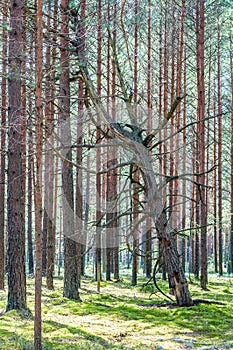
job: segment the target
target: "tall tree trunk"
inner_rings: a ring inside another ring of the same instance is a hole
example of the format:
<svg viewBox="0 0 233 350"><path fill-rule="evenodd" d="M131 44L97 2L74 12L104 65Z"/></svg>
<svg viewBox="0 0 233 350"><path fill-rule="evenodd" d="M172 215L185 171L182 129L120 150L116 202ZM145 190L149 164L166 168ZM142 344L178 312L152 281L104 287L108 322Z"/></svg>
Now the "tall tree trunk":
<svg viewBox="0 0 233 350"><path fill-rule="evenodd" d="M42 153L43 131L42 127L43 123L42 91L42 85L43 53L43 39L42 16L42 9L43 5L42 0L37 0L36 17L37 24L36 47L36 89L35 93L36 99L35 103L36 113L36 177L34 199L35 197L35 257L36 261L35 270L35 307L34 330L34 346L35 350L42 350L42 330L41 307L42 283L42 211L42 190L41 186L42 178Z"/></svg>
<svg viewBox="0 0 233 350"><path fill-rule="evenodd" d="M221 64L220 59L221 61L220 50L220 27L218 27L218 82L218 87L217 85L218 93L218 109L217 107L218 113L218 245L219 267L219 274L222 275L223 273L223 242L222 223L223 219L222 214L222 113L221 90Z"/></svg>
<svg viewBox="0 0 233 350"><path fill-rule="evenodd" d="M233 273L233 52L232 35L230 38L230 57L231 77L231 224L230 237L229 264L229 269L230 273Z"/></svg>
<svg viewBox="0 0 233 350"><path fill-rule="evenodd" d="M4 289L4 282L5 260L5 162L6 148L5 150L6 144L6 109L7 105L6 96L6 87L7 81L6 77L7 55L7 30L3 26L2 31L2 62L1 95L2 106L1 107L1 131L0 129L1 134L0 139L1 137L0 156L0 289ZM2 20L5 24L6 18L7 6L4 2L2 10L3 15Z"/></svg>
<svg viewBox="0 0 233 350"><path fill-rule="evenodd" d="M214 226L214 263L215 273L218 273L218 252L217 231L217 169L214 169L213 174L213 206ZM217 139L216 123L217 125L216 108L216 96L215 92L214 93L213 112L214 118L213 122L214 124L213 129L214 127L214 133L213 135L215 141ZM214 164L217 164L217 146L216 142L214 142L213 156L213 160ZM215 91L215 83L214 85L214 91Z"/></svg>
<svg viewBox="0 0 233 350"><path fill-rule="evenodd" d="M134 28L134 63L133 70L134 68L133 76L134 80L133 81L133 94L134 112L136 116L137 110L136 106L138 97L138 56L139 52L138 43L138 23L137 19L138 13L138 0L135 0L134 9L135 7L134 14L134 19L135 23ZM139 237L139 233L137 229L133 235L133 243L132 266L132 284L133 286L137 285L138 263L138 253ZM132 185L132 210L136 212L139 209L139 190L138 186L139 178L139 173L137 170L137 166L131 170L133 171L132 178L134 182ZM135 221L138 219L138 214L136 213L132 216Z"/></svg>
<svg viewBox="0 0 233 350"><path fill-rule="evenodd" d="M33 239L32 235L33 229L33 194L34 186L33 188L34 170L34 163L33 132L32 113L33 107L32 108L33 101L32 96L33 92L29 90L28 103L28 109L29 113L28 124L28 141L27 139L28 145L28 182L27 180L28 188L28 198L27 221L28 225L27 230L27 235L28 257L28 262L29 274L34 274L34 268L33 245ZM31 72L34 67L33 48L31 44L29 51L30 59L30 66Z"/></svg>
<svg viewBox="0 0 233 350"><path fill-rule="evenodd" d="M46 164L48 164L48 179L46 179L45 197L47 193L47 208L45 208L48 215L47 218L47 245L46 254L47 252L46 261L46 287L51 290L54 289L53 281L55 265L56 236L56 223L57 201L57 175L54 163L54 158L50 151L45 156L45 174L46 172ZM50 143L54 145L53 131L54 129L54 117L55 79L55 71L50 72L51 66L54 67L56 63L56 45L52 49L52 54L49 45L46 48L46 67L48 71L47 77L46 96L46 104L45 111L46 121L45 119L47 133L46 138L50 138ZM53 26L54 30L57 30L57 0L55 0L52 13L52 4L49 0L49 14L53 16ZM56 44L56 36L54 33L53 38L53 42ZM50 17L49 15L47 24L50 28Z"/></svg>
<svg viewBox="0 0 233 350"><path fill-rule="evenodd" d="M98 18L97 39L97 93L100 97L101 93L101 77L102 61L101 63L102 55L102 1L98 0L97 7ZM97 224L96 231L96 242L95 259L96 257L95 265L97 285L97 291L100 292L101 270L101 228ZM96 221L101 217L101 179L100 174L96 174ZM96 153L96 166L97 172L100 168L101 162L101 152L100 148L97 148ZM101 137L101 133L98 128L96 131L96 139L99 144ZM107 272L106 274L106 279L108 279Z"/></svg>
<svg viewBox="0 0 233 350"><path fill-rule="evenodd" d="M47 260L47 247L48 227L48 212L47 214L48 206L48 187L47 187L45 192L44 201L44 205L42 231L42 274L44 278L46 276ZM45 164L44 181L48 182L48 174L49 176L48 169L48 157L49 156L45 155Z"/></svg>
<svg viewBox="0 0 233 350"><path fill-rule="evenodd" d="M120 277L119 274L119 244L118 229L117 231L118 223L115 218L114 223L113 252L112 250L113 259L114 279L118 281ZM116 82L116 63L112 59L112 80L109 79L109 83L111 84L112 88L112 116L113 120L116 120L116 95L117 91ZM117 14L117 6L115 2L113 9L113 43L114 49L116 48L117 36L116 28ZM118 176L117 169L112 172L112 182L113 200L114 203L114 197L116 198L117 194L117 190L118 182L117 180ZM112 165L116 165L118 160L117 159L117 152L113 152L112 146L110 149L112 160ZM117 205L115 202L113 214L113 218L117 216Z"/></svg>
<svg viewBox="0 0 233 350"><path fill-rule="evenodd" d="M162 48L163 46L163 102L163 109L162 118L164 117L163 116L167 115L168 107L168 5L167 0L165 1L164 20L164 31L161 24L161 30L163 34ZM167 162L168 142L165 141L162 145L161 151L163 167L162 172L166 177L167 173ZM164 261L162 263L162 276L163 280L166 280L166 265ZM164 128L164 130L161 130L161 138L162 138L166 139L167 135L167 128ZM165 188L164 187L164 192L162 195L164 199L165 202L166 202L167 189ZM165 203L165 207L167 204L169 203ZM161 244L160 247L161 249Z"/></svg>
<svg viewBox="0 0 233 350"><path fill-rule="evenodd" d="M170 97L171 105L174 101L175 95L175 63L176 65L175 58L175 50L174 46L177 45L175 34L175 7L174 0L173 0L171 5L172 9L171 14L172 12L172 16L171 20L168 16L168 20L171 24L172 29L171 30L171 37L173 44L170 49L171 51L170 56L171 54L170 75ZM170 215L173 219L173 224L175 228L177 225L176 215L172 215L172 211L177 209L177 188L175 185L175 181L169 181L169 207ZM175 176L175 166L174 137L170 137L169 162L169 168L170 176ZM170 132L173 136L175 127L174 124L174 119L178 117L176 113L171 117L170 123L171 125L171 130ZM176 234L175 239L177 245L177 236Z"/></svg>
<svg viewBox="0 0 233 350"><path fill-rule="evenodd" d="M79 269L78 262L79 262L77 246L77 235L75 234L74 219L74 198L73 175L73 168L70 162L72 161L71 136L70 113L70 87L69 74L70 70L69 61L69 52L67 48L69 45L69 38L68 15L67 15L69 4L69 0L62 0L60 9L61 13L61 31L63 34L60 41L60 63L62 71L60 77L60 103L61 139L64 146L63 154L67 161L62 159L62 192L63 214L64 253L64 288L63 292L64 296L73 299L80 300L79 293Z"/></svg>
<svg viewBox="0 0 233 350"><path fill-rule="evenodd" d="M152 128L152 86L151 57L151 0L148 0L147 14L148 18L147 35L148 48L147 57L147 100L148 115L147 126L148 134L151 132ZM151 278L152 268L152 242L151 238L152 234L152 222L150 218L148 218L146 222L146 241L145 248L146 246L145 252L146 250L145 268L146 276L147 278ZM161 107L160 108L160 114L161 112ZM160 100L160 104L161 106L161 101ZM161 83L160 86L161 88Z"/></svg>
<svg viewBox="0 0 233 350"><path fill-rule="evenodd" d="M85 247L83 244L83 175L81 169L77 168L76 171L76 187L75 204L76 226L76 230L78 237L77 247L80 260L78 264L80 265L80 273L79 280L81 280L81 275L84 276L85 262L85 257L84 253L85 251ZM83 110L84 106L83 101L83 93L84 85L82 80L79 81L78 106L77 132L77 144L82 144L83 122ZM76 153L76 161L78 165L82 166L82 148L78 146Z"/></svg>
<svg viewBox="0 0 233 350"><path fill-rule="evenodd" d="M33 249L33 238L32 240L33 222L32 215L33 209L32 205L33 183L33 173L34 169L33 154L33 136L32 127L31 114L28 123L29 130L28 133L28 208L27 212L28 220L27 234L28 256L28 260L29 274L33 274L34 272L34 268Z"/></svg>
<svg viewBox="0 0 233 350"><path fill-rule="evenodd" d="M198 129L199 138L198 161L198 166L199 170L202 175L199 176L199 186L200 220L201 227L200 231L201 237L200 244L201 242L201 252L200 256L201 260L201 287L206 290L207 282L207 219L206 206L205 199L206 201L205 188L205 174L204 176L205 168L205 124L204 120L205 116L205 75L204 46L204 19L205 13L204 0L196 0L196 37L197 78L197 86L198 102L197 107Z"/></svg>
<svg viewBox="0 0 233 350"><path fill-rule="evenodd" d="M10 5L10 20L9 43L8 62L9 66L8 75L8 133L8 171L7 202L8 242L7 256L8 264L7 268L8 272L8 297L7 310L16 309L26 309L26 286L25 263L25 203L24 182L22 178L23 172L24 147L22 143L23 131L23 123L21 115L22 108L21 83L21 67L23 58L23 54L22 50L23 46L22 30L23 4L23 0L11 0Z"/></svg>
<svg viewBox="0 0 233 350"><path fill-rule="evenodd" d="M187 186L185 178L182 183L182 201L183 199L182 208L182 228L185 229L187 221L186 218L186 199L185 199L187 191ZM182 173L185 174L186 172L186 164L187 160L186 153L187 139L186 130L184 130L183 133L183 141L182 139L183 146L182 159L183 157L182 164ZM182 265L184 272L185 270L186 256L186 251L187 243L186 239L182 236L181 256L182 254ZM186 52L184 49L184 67L183 86L184 96L186 96L187 90L187 84L186 77L187 79L186 64ZM186 112L186 108L187 106L186 101L186 97L184 98L183 119L183 127L185 127L187 123ZM185 1L183 1L183 6L186 6L184 5ZM188 254L187 252L187 256L188 258ZM190 250L189 253L190 255Z"/></svg>
<svg viewBox="0 0 233 350"><path fill-rule="evenodd" d="M81 275L84 276L85 272L85 265L86 235L83 234L83 175L81 169L77 168L76 171L76 196L75 200L76 206L75 205L76 217L76 228L78 235L78 247L80 259L79 265L81 266L79 279L81 280ZM83 136L83 127L84 105L84 83L82 79L79 80L78 99L78 107L77 130L77 144L82 144ZM82 148L78 146L76 154L76 160L77 164L82 165ZM85 26L81 22L80 29L81 38L83 42L83 46L85 47ZM84 0L81 3L81 19L85 18L86 5L86 1Z"/></svg>

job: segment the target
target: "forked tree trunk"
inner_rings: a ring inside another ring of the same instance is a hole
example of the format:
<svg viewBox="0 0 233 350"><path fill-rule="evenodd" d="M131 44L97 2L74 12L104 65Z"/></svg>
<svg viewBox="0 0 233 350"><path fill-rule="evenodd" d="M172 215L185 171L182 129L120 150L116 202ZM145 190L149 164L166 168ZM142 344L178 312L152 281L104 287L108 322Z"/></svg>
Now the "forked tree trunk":
<svg viewBox="0 0 233 350"><path fill-rule="evenodd" d="M149 215L153 218L158 234L161 246L161 252L165 262L170 290L170 293L174 295L179 306L190 306L194 304L190 294L185 276L173 236L172 228L170 227L162 201L162 194L156 183L156 179L150 160L149 151L143 145L134 143L134 153L136 156L138 162L140 162L142 171L143 171L146 190L147 201L149 206Z"/></svg>
<svg viewBox="0 0 233 350"><path fill-rule="evenodd" d="M189 292L188 286L179 256L176 244L173 237L173 232L169 232L168 227L169 227L165 210L162 210L160 216L156 222L156 226L161 244L161 248L166 267L168 278L170 293L175 296L177 304L180 306L189 306L193 305L193 301Z"/></svg>

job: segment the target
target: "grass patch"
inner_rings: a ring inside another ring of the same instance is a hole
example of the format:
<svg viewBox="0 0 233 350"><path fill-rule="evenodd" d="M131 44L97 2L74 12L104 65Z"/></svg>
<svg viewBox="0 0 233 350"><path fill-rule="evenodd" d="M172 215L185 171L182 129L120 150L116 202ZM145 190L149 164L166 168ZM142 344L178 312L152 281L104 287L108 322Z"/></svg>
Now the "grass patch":
<svg viewBox="0 0 233 350"><path fill-rule="evenodd" d="M211 276L207 291L202 291L199 287L199 282L194 279L190 285L191 292L194 299L209 299L215 301L222 301L226 305L214 304L201 304L186 308L155 307L154 304L164 303L162 296L156 293L152 286L142 287L146 279L140 278L138 287L132 287L128 278L124 278L121 282L103 282L101 286L101 293L96 293L96 285L94 281L87 278L82 281L80 292L82 303L62 297L62 279L55 279L55 291L48 291L43 284L42 308L43 322L43 348L61 350L88 349L92 350L109 349L155 349L159 350L186 349L233 349L233 288L231 279ZM28 291L27 296L28 306L32 314L13 311L0 315L0 349L14 349L29 350L33 349L33 307L34 299L33 280L28 278ZM0 309L4 310L7 298L7 292L0 291ZM160 283L166 289L166 284Z"/></svg>

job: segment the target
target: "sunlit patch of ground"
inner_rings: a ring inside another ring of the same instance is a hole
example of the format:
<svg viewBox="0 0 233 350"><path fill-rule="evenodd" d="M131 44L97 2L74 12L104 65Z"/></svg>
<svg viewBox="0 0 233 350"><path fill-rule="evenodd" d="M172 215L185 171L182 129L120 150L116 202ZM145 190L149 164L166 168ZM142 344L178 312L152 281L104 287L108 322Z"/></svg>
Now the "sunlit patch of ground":
<svg viewBox="0 0 233 350"><path fill-rule="evenodd" d="M202 291L198 285L198 281L193 280L190 288L194 299L199 298L225 302L225 305L217 304L201 304L188 308L182 308L158 307L166 300L155 291L152 286L142 287L146 280L141 278L137 287L130 286L130 281L125 277L120 283L108 282L101 282L101 293L96 293L96 283L88 278L84 280L80 291L82 302L67 299L62 296L62 282L59 278L55 280L55 291L50 291L43 287L42 309L43 315L43 343L44 349L68 350L81 349L99 350L104 349L153 349L157 350L214 349L233 349L233 316L232 308L233 296L232 279L211 277L208 291ZM34 296L33 281L31 278L28 282L28 306L31 312L23 314L15 310L0 316L0 349L33 349L33 310ZM6 303L7 296L6 292L0 292L0 310L4 310ZM167 287L164 283L160 282L165 291Z"/></svg>

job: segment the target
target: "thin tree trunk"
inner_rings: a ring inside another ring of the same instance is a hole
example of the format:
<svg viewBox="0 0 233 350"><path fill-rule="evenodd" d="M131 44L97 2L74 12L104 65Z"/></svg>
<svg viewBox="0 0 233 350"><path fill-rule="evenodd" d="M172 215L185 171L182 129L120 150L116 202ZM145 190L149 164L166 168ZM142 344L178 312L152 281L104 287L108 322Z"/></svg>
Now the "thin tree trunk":
<svg viewBox="0 0 233 350"><path fill-rule="evenodd" d="M45 195L48 194L47 202L48 206L46 209L48 215L47 226L47 242L46 275L46 287L51 290L54 289L53 279L54 275L55 265L56 237L56 224L57 202L57 187L58 177L57 173L58 161L56 158L56 165L54 165L54 157L50 152L45 155L45 165L48 161L49 176L47 180L46 178L47 187L45 190ZM48 72L46 99L46 107L45 111L46 119L46 128L47 132L46 139L50 137L50 143L54 145L53 131L55 126L54 123L54 115L55 111L54 109L55 87L55 71ZM47 46L46 51L46 61L47 69L51 70L51 64L53 68L56 63L56 45L52 49L52 54L51 54L49 46ZM57 1L55 1L53 9L53 27L55 31L57 28ZM52 14L52 4L53 3L49 2L49 13ZM54 43L56 44L56 35L54 33L53 38ZM48 16L48 27L50 27L50 19Z"/></svg>
<svg viewBox="0 0 233 350"><path fill-rule="evenodd" d="M148 43L147 62L147 101L148 115L147 126L148 134L151 132L152 128L152 90L151 92L152 87L152 83L151 78L152 80L151 67L151 0L148 0L147 17L148 15L148 24L147 31L148 29L147 38ZM146 276L147 278L151 278L152 268L152 242L151 238L152 234L152 223L151 218L148 218L146 222L146 241L145 248L146 246L145 252L146 250L145 268ZM161 112L161 106L160 108L160 114ZM161 88L161 83L160 86ZM161 105L161 100L160 103Z"/></svg>
<svg viewBox="0 0 233 350"><path fill-rule="evenodd" d="M37 24L36 47L36 93L35 91L36 99L35 103L36 111L36 178L34 198L35 198L35 256L36 260L35 273L35 308L34 331L34 346L35 350L42 350L42 330L41 307L42 283L42 191L41 187L42 173L42 148L43 132L42 128L43 122L42 95L42 84L43 52L43 39L42 16L42 0L37 0L36 16Z"/></svg>
<svg viewBox="0 0 233 350"><path fill-rule="evenodd" d="M28 141L27 139L28 145L28 182L27 180L28 188L28 201L27 218L28 222L27 233L28 257L28 262L29 274L34 274L34 267L33 246L33 239L32 235L33 229L33 194L34 186L33 188L34 170L34 162L33 133L32 114L33 114L32 110L33 110L32 106L33 102L32 95L33 92L30 89L28 99L28 109L29 113L28 124ZM33 70L34 66L34 59L33 54L34 50L32 45L30 45L30 69Z"/></svg>
<svg viewBox="0 0 233 350"><path fill-rule="evenodd" d="M138 56L139 52L138 45L138 23L137 19L138 11L138 0L135 0L134 8L135 6L134 14L135 18L134 33L134 70L133 93L134 113L137 114L136 106L138 97ZM139 231L135 231L133 237L133 244L132 267L132 284L133 286L137 285L138 263L138 253L139 235ZM135 183L132 184L132 210L137 211L139 208L139 190L138 186L139 178L139 173L136 168L133 168L133 172L132 177ZM136 213L132 216L135 221L138 219L138 214Z"/></svg>
<svg viewBox="0 0 233 350"><path fill-rule="evenodd" d="M79 279L81 283L81 275L84 276L85 272L85 252L86 248L84 242L86 238L83 234L83 175L81 169L77 168L76 171L76 196L75 200L76 206L75 205L76 217L76 230L78 234L78 242L77 244L79 261L80 269L80 274ZM78 107L77 130L77 144L82 144L83 136L83 125L84 103L83 99L84 95L84 83L82 79L79 80L78 99ZM82 165L82 148L78 146L76 154L76 160L77 164ZM81 38L83 42L83 46L85 47L85 31L84 26L81 22L80 29ZM83 19L85 18L86 2L82 0L81 5L81 18Z"/></svg>
<svg viewBox="0 0 233 350"><path fill-rule="evenodd" d="M7 30L3 26L2 31L2 70L1 87L2 85L1 92L1 100L2 104L1 109L1 134L0 139L1 137L0 169L0 289L4 289L4 282L5 260L5 164L6 148L5 150L6 144L6 110L7 106L6 95L6 87L7 81L6 77L7 53ZM5 24L6 18L7 6L4 2L2 10L3 15L2 20Z"/></svg>
<svg viewBox="0 0 233 350"><path fill-rule="evenodd" d="M164 117L163 116L167 115L168 107L168 43L167 45L168 35L167 33L168 29L168 5L167 0L165 2L164 27L163 36L163 38L164 38L162 42L163 52L163 109L162 118ZM169 143L165 141L162 145L163 146L161 150L162 155L163 167L162 172L166 177L167 173L167 153L168 149L167 144ZM162 263L162 276L163 280L166 280L166 266L164 260ZM165 129L161 131L161 138L163 137L165 140L167 136L167 130L165 127ZM163 197L165 202L166 202L167 189L165 187L162 196ZM163 30L161 25L161 31ZM165 206L169 204L165 203ZM161 249L161 244L160 247Z"/></svg>
<svg viewBox="0 0 233 350"><path fill-rule="evenodd" d="M185 229L187 221L186 218L186 199L187 187L186 180L183 180L182 185L182 201L183 199L182 208L182 228ZM182 139L183 146L182 159L183 157L182 164L182 173L185 174L186 172L186 165L187 159L186 155L187 151L187 138L186 131L184 128L183 135L183 141ZM186 251L187 243L185 238L182 238L181 248L182 264L183 269L185 272L186 255ZM186 70L186 51L184 51L184 67L183 86L184 96L186 96L187 90L187 84L186 77L187 79ZM183 117L183 126L185 127L187 123L186 112L186 97L184 98ZM183 1L183 8L185 5L185 1Z"/></svg>
<svg viewBox="0 0 233 350"><path fill-rule="evenodd" d="M46 276L47 260L47 246L48 226L48 215L47 211L48 207L48 187L45 192L44 201L43 221L42 228L42 274L44 278ZM48 160L46 159L47 157L45 156L45 165L44 180L47 181L48 177Z"/></svg>
<svg viewBox="0 0 233 350"><path fill-rule="evenodd" d="M86 175L86 183L85 198L84 215L83 222L84 220L83 233L85 238L85 242L88 242L88 226L89 212L90 194L90 175L88 172ZM86 164L88 170L90 166L90 156L88 153ZM86 253L85 256L82 258L85 259L86 257ZM85 246L86 248L86 243ZM88 260L87 258L86 260Z"/></svg>
<svg viewBox="0 0 233 350"><path fill-rule="evenodd" d="M217 85L218 93L218 147L218 246L219 268L219 274L222 275L223 273L223 243L222 222L223 218L222 217L222 113L221 90L221 64L220 59L221 61L220 52L220 27L218 27L218 87Z"/></svg>
<svg viewBox="0 0 233 350"><path fill-rule="evenodd" d="M98 18L97 41L97 46L98 44L97 51L97 93L100 97L101 93L101 74L102 64L101 60L102 56L102 22L101 18L102 14L102 1L98 0L97 7ZM95 265L96 271L97 289L98 293L100 291L101 271L101 228L97 224L96 231L96 247L95 256L96 260ZM101 217L101 178L98 173L96 176L96 221ZM100 148L97 148L96 153L96 166L97 172L100 168L101 162L101 152ZM100 142L101 134L100 130L98 128L96 131L96 138L98 143ZM108 277L106 273L106 279Z"/></svg>
<svg viewBox="0 0 233 350"><path fill-rule="evenodd" d="M230 273L233 273L233 54L232 35L230 38L230 57L231 77L231 221L230 240L229 259L229 269Z"/></svg>
<svg viewBox="0 0 233 350"><path fill-rule="evenodd" d="M55 222L54 207L54 156L50 153L44 157L48 156L48 164L47 162L48 168L49 176L46 182L47 189L45 191L45 196L47 190L48 198L48 207L44 209L47 211L47 245L46 274L46 287L51 290L54 289L53 282L54 269L55 255L55 247L56 243L55 234L55 225L54 220ZM53 145L54 141L52 137L50 143Z"/></svg>
<svg viewBox="0 0 233 350"><path fill-rule="evenodd" d="M214 226L214 263L215 271L217 274L218 270L218 252L217 233L217 169L214 169L213 174L213 206ZM216 96L215 92L214 93L213 112L214 118L213 122L214 124L213 128L214 130L214 134L213 136L215 141L217 138L216 125L217 124L216 109ZM217 162L217 147L216 142L214 142L213 157L213 161L215 165ZM215 91L215 83L214 85L214 91Z"/></svg>
<svg viewBox="0 0 233 350"><path fill-rule="evenodd" d="M62 234L63 220L62 205L60 206L59 215L59 232L58 249L58 275L59 277L61 273L62 261Z"/></svg>
<svg viewBox="0 0 233 350"><path fill-rule="evenodd" d="M171 27L172 27L171 32L172 42L176 45L171 45L171 62L170 66L171 74L170 81L171 79L170 88L170 95L171 105L174 101L175 89L175 50L174 46L177 45L175 35L175 7L174 0L173 0L171 5L172 9L172 17L170 21ZM175 185L174 181L169 181L169 207L170 215L173 220L173 226L177 228L176 215L172 215L172 211L177 209L177 192L178 188ZM174 137L170 137L170 143L169 168L170 176L175 176L175 166ZM174 134L174 118L178 119L177 118L177 113L171 117L170 125L171 123L171 134ZM176 234L175 239L177 245L177 236ZM168 19L169 21L169 16Z"/></svg>
<svg viewBox="0 0 233 350"><path fill-rule="evenodd" d="M204 17L205 13L204 0L196 0L196 39L197 61L197 82L198 104L197 108L198 120L199 147L198 152L198 165L200 173L204 175L199 176L199 181L200 185L199 190L200 215L200 219L201 229L200 228L201 238L200 242L201 244L201 287L206 290L207 282L207 228L206 230L207 222L206 205L205 201L206 197L205 192L205 178L204 174L205 170L205 124L204 120L205 116L205 82L204 75L205 71L204 52Z"/></svg>
<svg viewBox="0 0 233 350"><path fill-rule="evenodd" d="M28 211L27 209L28 221L27 233L28 243L27 241L28 247L28 260L29 274L33 274L34 272L33 246L32 234L33 226L32 214L33 208L32 204L33 184L33 173L34 169L33 154L33 136L32 127L31 114L28 123L29 130L28 133Z"/></svg>
<svg viewBox="0 0 233 350"><path fill-rule="evenodd" d="M139 184L138 186L139 180L139 172L137 168L138 167L133 167L133 173L132 175L134 182L132 185L132 211L134 211L133 218L133 223L138 220L139 215L137 212L139 209ZM133 286L137 285L138 265L138 255L139 235L139 230L136 230L133 235L133 243L132 264L132 282L131 282Z"/></svg>
<svg viewBox="0 0 233 350"><path fill-rule="evenodd" d="M83 175L81 169L77 168L76 171L76 194L75 199L76 207L75 205L76 223L76 229L78 236L78 241L77 245L78 251L78 255L80 258L79 265L81 266L79 279L81 282L81 275L84 276L85 264L85 257L84 253L85 251L85 247L83 244L83 213ZM78 100L79 98L78 107L77 133L77 144L82 144L83 123L82 118L83 120L83 107L84 109L83 100L83 93L84 85L82 79L79 83L79 87ZM76 153L76 160L77 164L82 165L82 148L78 146Z"/></svg>
<svg viewBox="0 0 233 350"><path fill-rule="evenodd" d="M117 220L114 220L114 229L113 235L114 233L113 242L113 252L112 250L113 259L114 279L118 281L120 277L119 274L119 244L118 229L118 224ZM112 82L109 78L109 83L111 83L112 89L112 116L113 120L116 120L116 97L117 92L116 81L116 64L113 59L112 64ZM117 35L116 30L117 10L117 6L115 2L113 9L113 42L114 50L116 47ZM117 182L118 174L116 169L112 173L112 178L111 185L112 183L113 201L115 196L116 199L117 194L118 180ZM116 165L118 161L117 156L118 158L117 152L113 152L112 148L110 146L110 150L112 159L112 165ZM117 215L117 203L114 207L113 217Z"/></svg>

